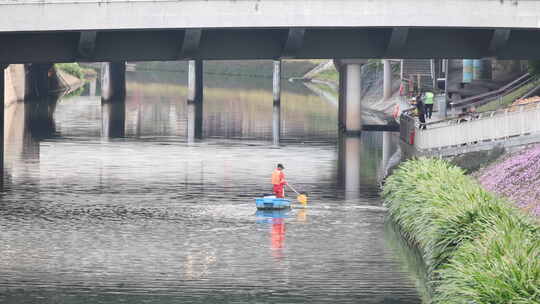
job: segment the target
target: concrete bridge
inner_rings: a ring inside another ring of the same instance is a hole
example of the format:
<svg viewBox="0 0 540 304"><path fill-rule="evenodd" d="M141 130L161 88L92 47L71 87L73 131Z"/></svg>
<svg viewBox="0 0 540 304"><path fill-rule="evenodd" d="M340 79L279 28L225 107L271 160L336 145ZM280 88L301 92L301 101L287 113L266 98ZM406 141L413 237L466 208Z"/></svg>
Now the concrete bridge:
<svg viewBox="0 0 540 304"><path fill-rule="evenodd" d="M151 1L143 0L0 0L0 63L16 63L94 61L132 61L202 59L228 60L233 59L323 58L476 58L491 56L516 59L540 58L540 2L525 0L379 0L182 0L178 1L164 0Z"/></svg>
<svg viewBox="0 0 540 304"><path fill-rule="evenodd" d="M493 57L515 59L540 59L540 1L514 0L303 0L110 0L106 1L86 0L0 0L0 70L13 63L33 63L34 79L46 79L47 65L53 62L107 62L102 70L103 103L122 103L125 96L125 61L189 60L188 129L188 141L202 136L203 90L203 60L260 59L274 59L273 123L274 143L278 144L280 139L280 104L281 58L335 58L340 74L339 117L340 129L347 135L358 135L364 128L360 114L362 110L360 90L361 68L367 58L470 58ZM390 63L385 61L385 88L390 88ZM0 90L4 85L4 73L0 73ZM113 107L121 111L126 108L121 106ZM47 87L38 85L44 92Z"/></svg>

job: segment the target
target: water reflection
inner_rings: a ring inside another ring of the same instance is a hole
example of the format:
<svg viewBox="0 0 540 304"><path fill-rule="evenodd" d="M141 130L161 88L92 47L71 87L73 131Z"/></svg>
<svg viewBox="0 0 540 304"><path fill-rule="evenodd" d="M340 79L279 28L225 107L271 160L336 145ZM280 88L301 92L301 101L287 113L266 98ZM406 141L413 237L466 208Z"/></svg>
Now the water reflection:
<svg viewBox="0 0 540 304"><path fill-rule="evenodd" d="M260 88L257 78L254 85L252 79L235 77L218 78L210 76L205 78L203 126L203 138L247 139L272 140L272 103L271 80L263 79L271 85L267 88ZM136 73L127 75L128 83L127 112L127 136L135 135L134 130L140 129L143 135L155 135L167 130L168 134L185 138L188 133L187 81L183 76L177 78L165 73ZM283 81L282 108L282 133L284 140L335 140L337 133L337 112L335 105L310 92L300 84L294 85ZM143 107L141 120L134 121L135 112L139 105ZM156 80L156 75L166 74L168 77L157 78L165 81L148 83L149 79Z"/></svg>
<svg viewBox="0 0 540 304"><path fill-rule="evenodd" d="M125 135L126 110L125 101L121 100L110 102L102 102L101 106L102 114L101 112L102 132L101 130L102 137L115 138L120 137L124 137Z"/></svg>
<svg viewBox="0 0 540 304"><path fill-rule="evenodd" d="M285 220L289 215L290 210L259 210L255 213L258 218L257 222L259 223L270 224L270 238L271 242L272 256L277 259L281 259L284 258L284 253L283 251L285 239Z"/></svg>
<svg viewBox="0 0 540 304"><path fill-rule="evenodd" d="M385 169L390 161L390 157L398 150L397 139L397 135L389 132L363 132L361 136L341 136L338 141L337 146L337 155L338 153L336 182L338 187L343 190L344 199L349 200L353 200L371 198L375 199L374 204L379 204L378 197L379 187L379 183Z"/></svg>
<svg viewBox="0 0 540 304"><path fill-rule="evenodd" d="M384 209L380 207L376 175L381 166L383 138L381 134L367 134L361 138L336 145L332 141L315 144L289 143L276 150L266 141L238 141L213 138L188 146L178 135L184 133L184 103L166 91L155 90L156 83L139 83L140 89L131 87L126 105L126 133L124 137L111 140L101 138L103 122L112 116L103 108L99 97L83 96L60 100L54 110L54 130L50 127L46 136L36 136L28 126L32 123L31 106L23 103L8 109L11 118L6 123L6 151L10 181L0 201L0 303L244 303L248 302L281 303L418 303L419 299L407 272L401 269L384 238ZM298 188L311 194L308 209L294 209L283 215L255 213L253 198L270 191L269 176L277 161L286 163L288 180ZM290 108L289 134L300 134L304 142L325 138L332 130L318 124L319 119L335 122L335 116L327 117L323 106L308 110ZM268 113L257 106L251 107L254 98L237 107L243 122L223 122L227 125L256 126ZM212 111L220 109L224 97L253 93L221 88ZM244 139L257 134L258 127L234 127ZM297 95L300 103L325 104L318 97Z"/></svg>
<svg viewBox="0 0 540 304"><path fill-rule="evenodd" d="M361 162L362 142L361 137L347 137L345 136L340 139L340 157L338 166L341 174L340 178L343 184L345 192L345 199L356 199L360 197L361 191Z"/></svg>

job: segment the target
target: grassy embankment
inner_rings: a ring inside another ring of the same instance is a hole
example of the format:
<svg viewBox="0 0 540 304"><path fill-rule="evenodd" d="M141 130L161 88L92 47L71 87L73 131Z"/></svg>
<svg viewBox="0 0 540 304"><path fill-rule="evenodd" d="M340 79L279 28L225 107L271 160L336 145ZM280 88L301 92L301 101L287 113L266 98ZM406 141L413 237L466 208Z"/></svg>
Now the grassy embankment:
<svg viewBox="0 0 540 304"><path fill-rule="evenodd" d="M497 110L498 109L505 106L509 106L511 104L530 90L539 85L540 85L540 79L531 82L516 90L511 92L508 94L503 96L500 100L496 100L479 107L477 111L481 112Z"/></svg>
<svg viewBox="0 0 540 304"><path fill-rule="evenodd" d="M471 177L465 175L463 170L442 160L421 158L404 163L388 178L384 187L383 196L391 217L410 244L419 248L424 260L434 303L502 303L540 303L540 225L537 220L527 215L504 200L486 191Z"/></svg>
<svg viewBox="0 0 540 304"><path fill-rule="evenodd" d="M56 63L54 68L61 70L82 80L83 80L89 77L95 76L97 75L95 70L87 68L83 68L77 63Z"/></svg>
<svg viewBox="0 0 540 304"><path fill-rule="evenodd" d="M314 76L314 79L316 79L330 82L336 84L340 83L339 82L339 74L337 70L333 67L319 73Z"/></svg>

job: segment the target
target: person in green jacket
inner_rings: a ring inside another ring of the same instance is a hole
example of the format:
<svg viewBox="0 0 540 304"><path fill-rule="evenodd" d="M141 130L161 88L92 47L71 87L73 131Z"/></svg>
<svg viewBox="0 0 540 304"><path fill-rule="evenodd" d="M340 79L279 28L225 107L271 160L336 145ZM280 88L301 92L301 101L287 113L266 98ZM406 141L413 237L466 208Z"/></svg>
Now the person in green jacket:
<svg viewBox="0 0 540 304"><path fill-rule="evenodd" d="M424 95L425 113L426 117L429 119L431 119L433 110L434 102L434 93L430 91L426 91Z"/></svg>

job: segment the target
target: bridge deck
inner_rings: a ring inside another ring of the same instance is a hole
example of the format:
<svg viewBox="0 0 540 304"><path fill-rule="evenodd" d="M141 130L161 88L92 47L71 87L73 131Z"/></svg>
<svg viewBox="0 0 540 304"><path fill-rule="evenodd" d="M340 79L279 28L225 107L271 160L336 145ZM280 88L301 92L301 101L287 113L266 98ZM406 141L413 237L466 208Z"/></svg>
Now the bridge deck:
<svg viewBox="0 0 540 304"><path fill-rule="evenodd" d="M293 58L467 58L496 57L506 59L540 59L540 1L448 0L184 0L177 1L163 0L110 0L106 1L82 0L0 0L0 63L59 62L67 61L162 60L174 60L196 58L211 60Z"/></svg>

